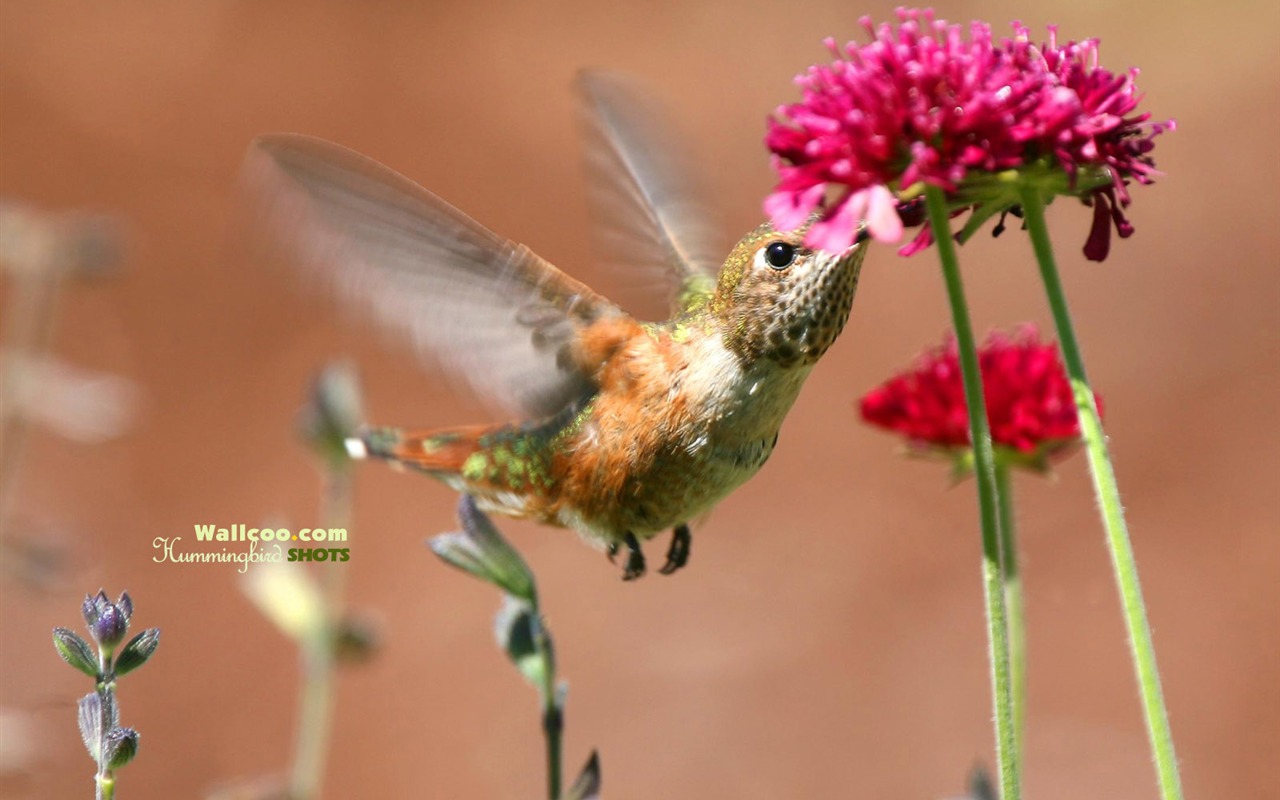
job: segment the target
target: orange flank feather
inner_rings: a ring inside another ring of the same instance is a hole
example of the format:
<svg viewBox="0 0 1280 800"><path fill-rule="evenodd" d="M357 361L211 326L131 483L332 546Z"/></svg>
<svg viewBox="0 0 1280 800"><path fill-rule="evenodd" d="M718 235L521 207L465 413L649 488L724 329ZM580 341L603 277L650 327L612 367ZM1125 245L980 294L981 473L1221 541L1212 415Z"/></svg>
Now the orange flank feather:
<svg viewBox="0 0 1280 800"><path fill-rule="evenodd" d="M684 389L691 362L689 349L673 340L669 331L645 326L628 319L600 321L583 332L575 352L601 359L590 372L600 388L587 410L564 431L570 436L554 452L551 472L559 477L553 505L561 524L596 529L605 538L612 539L629 530L644 539L664 529L697 471L688 456L688 440L697 428L697 410Z"/></svg>

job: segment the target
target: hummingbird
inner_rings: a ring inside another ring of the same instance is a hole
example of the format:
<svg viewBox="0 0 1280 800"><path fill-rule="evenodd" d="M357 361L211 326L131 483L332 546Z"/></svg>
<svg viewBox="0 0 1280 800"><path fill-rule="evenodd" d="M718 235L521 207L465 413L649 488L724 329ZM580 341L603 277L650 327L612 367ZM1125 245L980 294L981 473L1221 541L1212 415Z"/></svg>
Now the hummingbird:
<svg viewBox="0 0 1280 800"><path fill-rule="evenodd" d="M602 237L613 260L665 273L674 289L669 320L643 322L522 245L509 241L391 169L341 146L299 134L265 134L251 145L244 172L261 217L295 262L408 338L427 362L441 365L507 413L509 422L433 429L367 427L347 443L349 452L425 473L474 498L481 510L575 530L614 558L625 547L624 581L639 578L647 569L641 543L672 529L663 575L687 564L692 540L690 525L760 470L777 445L779 429L809 373L841 332L848 320L867 243L863 234L844 252L824 252L804 245L808 224L787 232L762 223L725 252L692 167L659 105L630 80L606 72L582 72L576 84L587 124L593 211L603 211Z"/></svg>

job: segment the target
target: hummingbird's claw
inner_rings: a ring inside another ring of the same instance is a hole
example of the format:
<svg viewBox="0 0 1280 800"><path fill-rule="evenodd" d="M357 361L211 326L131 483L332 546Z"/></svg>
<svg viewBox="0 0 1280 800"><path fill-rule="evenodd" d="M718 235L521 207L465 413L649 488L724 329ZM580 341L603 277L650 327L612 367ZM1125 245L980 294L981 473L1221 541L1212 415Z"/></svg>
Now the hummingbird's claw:
<svg viewBox="0 0 1280 800"><path fill-rule="evenodd" d="M674 528L667 555L667 561L659 571L662 575L670 575L685 566L689 558L691 545L691 533L688 525L683 523Z"/></svg>
<svg viewBox="0 0 1280 800"><path fill-rule="evenodd" d="M631 581L644 575L646 570L646 562L640 544L633 533L628 532L624 539L629 552L623 575L623 581ZM612 549L616 551L616 544Z"/></svg>
<svg viewBox="0 0 1280 800"><path fill-rule="evenodd" d="M607 556L611 564L616 563L616 556L619 549L618 543L614 542L608 544L607 551Z"/></svg>

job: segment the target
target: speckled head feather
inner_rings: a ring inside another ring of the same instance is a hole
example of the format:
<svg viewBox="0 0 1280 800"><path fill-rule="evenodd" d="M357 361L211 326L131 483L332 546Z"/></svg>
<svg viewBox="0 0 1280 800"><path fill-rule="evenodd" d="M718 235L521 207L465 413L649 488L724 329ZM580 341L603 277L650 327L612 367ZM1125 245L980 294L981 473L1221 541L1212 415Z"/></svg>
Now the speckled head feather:
<svg viewBox="0 0 1280 800"><path fill-rule="evenodd" d="M723 326L726 345L748 363L765 358L783 367L812 365L823 355L843 329L849 315L867 245L862 240L837 255L804 247L805 227L789 232L778 232L767 222L744 237L734 248L721 271L710 311Z"/></svg>

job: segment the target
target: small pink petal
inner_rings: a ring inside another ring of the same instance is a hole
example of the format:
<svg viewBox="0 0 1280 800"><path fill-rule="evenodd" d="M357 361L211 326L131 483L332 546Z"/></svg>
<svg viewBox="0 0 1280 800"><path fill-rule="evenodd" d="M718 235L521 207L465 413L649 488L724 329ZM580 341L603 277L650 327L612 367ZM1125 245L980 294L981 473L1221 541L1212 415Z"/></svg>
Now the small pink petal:
<svg viewBox="0 0 1280 800"><path fill-rule="evenodd" d="M817 207L821 201L824 193L824 187L820 184L801 191L779 191L771 194L764 200L764 210L777 231L791 231L801 226Z"/></svg>
<svg viewBox="0 0 1280 800"><path fill-rule="evenodd" d="M830 253L839 253L851 247L856 237L859 224L866 202L865 192L857 192L847 196L837 204L825 218L814 223L808 231L805 241L810 247Z"/></svg>
<svg viewBox="0 0 1280 800"><path fill-rule="evenodd" d="M868 194L866 213L866 219L870 233L878 241L888 244L894 244L901 240L903 233L903 223L897 211L897 198L885 185L875 185L864 191Z"/></svg>

